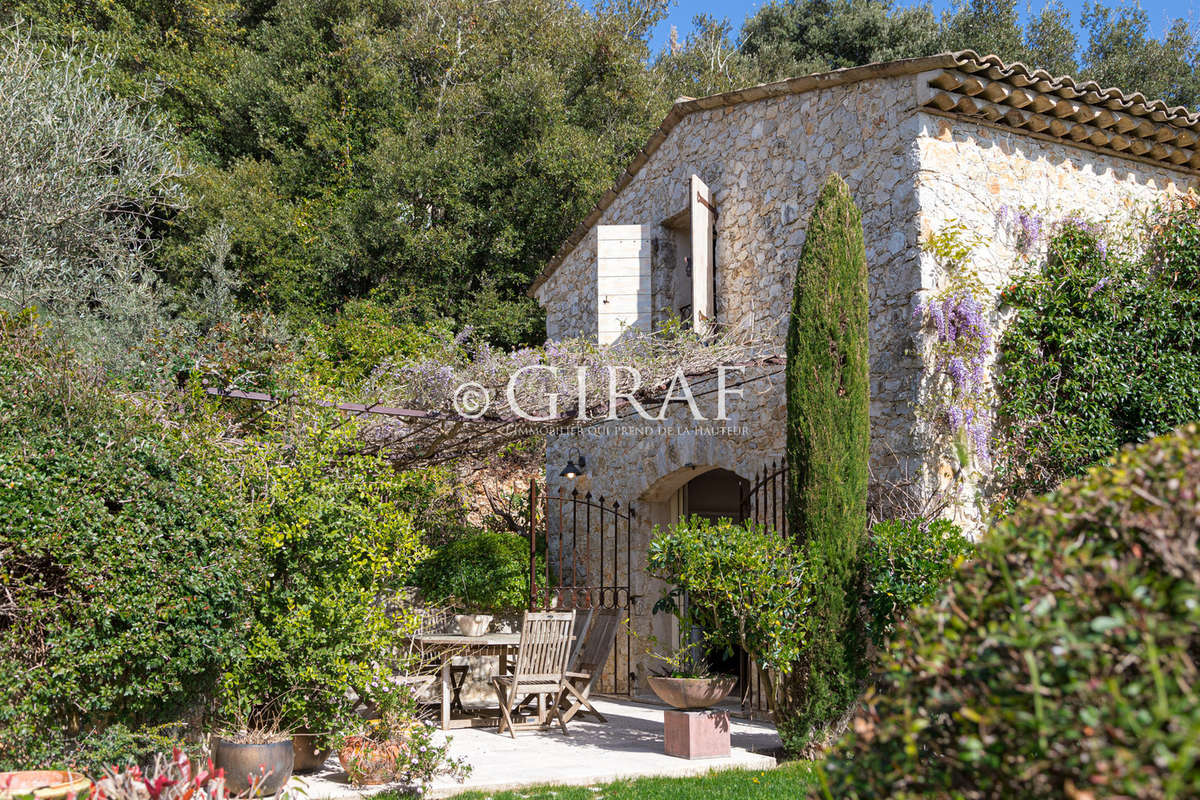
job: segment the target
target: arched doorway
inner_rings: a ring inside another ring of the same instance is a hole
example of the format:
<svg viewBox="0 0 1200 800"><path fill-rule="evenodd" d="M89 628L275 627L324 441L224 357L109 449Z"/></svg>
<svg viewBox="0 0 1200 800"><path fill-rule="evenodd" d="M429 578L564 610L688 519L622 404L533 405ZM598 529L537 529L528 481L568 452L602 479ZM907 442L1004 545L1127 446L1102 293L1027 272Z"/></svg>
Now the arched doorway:
<svg viewBox="0 0 1200 800"><path fill-rule="evenodd" d="M749 481L726 469L717 468L702 473L689 481L680 490L683 495L679 502L680 512L679 516L698 516L711 520L726 518L736 521L742 521L743 497L749 486Z"/></svg>

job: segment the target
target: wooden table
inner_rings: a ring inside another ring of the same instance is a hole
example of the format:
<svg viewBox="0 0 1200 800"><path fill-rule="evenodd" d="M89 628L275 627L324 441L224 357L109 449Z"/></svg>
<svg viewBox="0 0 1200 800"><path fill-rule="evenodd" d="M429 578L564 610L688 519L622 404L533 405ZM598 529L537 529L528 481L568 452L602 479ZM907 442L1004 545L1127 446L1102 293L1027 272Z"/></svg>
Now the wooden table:
<svg viewBox="0 0 1200 800"><path fill-rule="evenodd" d="M519 646L520 633L493 633L475 637L456 634L421 635L414 638L424 651L437 653L441 663L441 726L444 731L452 728L479 727L496 724L496 720L477 717L469 717L451 720L450 709L452 692L451 661L454 657L498 656L500 674L506 674L509 654Z"/></svg>

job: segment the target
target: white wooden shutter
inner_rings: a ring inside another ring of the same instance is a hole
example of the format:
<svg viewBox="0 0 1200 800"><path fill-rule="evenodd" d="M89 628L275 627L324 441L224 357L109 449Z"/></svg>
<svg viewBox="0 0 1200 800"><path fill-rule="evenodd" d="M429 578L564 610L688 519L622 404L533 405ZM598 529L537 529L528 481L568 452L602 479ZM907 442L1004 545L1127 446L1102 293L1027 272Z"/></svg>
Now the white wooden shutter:
<svg viewBox="0 0 1200 800"><path fill-rule="evenodd" d="M651 276L653 225L598 225L597 230L597 337L600 344L609 344L616 340L626 328L635 327L648 332L651 327Z"/></svg>
<svg viewBox="0 0 1200 800"><path fill-rule="evenodd" d="M708 186L696 176L692 174L690 184L690 195L692 284L692 313L694 330L703 333L709 331L715 318L713 262L713 238L714 220L712 196Z"/></svg>

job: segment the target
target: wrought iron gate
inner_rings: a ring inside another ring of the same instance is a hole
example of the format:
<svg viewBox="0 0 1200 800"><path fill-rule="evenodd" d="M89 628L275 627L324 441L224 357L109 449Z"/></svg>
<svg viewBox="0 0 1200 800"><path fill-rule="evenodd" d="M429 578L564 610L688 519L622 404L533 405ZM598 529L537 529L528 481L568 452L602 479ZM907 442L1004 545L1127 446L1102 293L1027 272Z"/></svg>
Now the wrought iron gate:
<svg viewBox="0 0 1200 800"><path fill-rule="evenodd" d="M744 492L742 498L742 515L744 520L757 523L778 532L784 536L788 536L787 513L787 488L789 477L789 470L786 460L765 465L761 471L755 474L752 482Z"/></svg>
<svg viewBox="0 0 1200 800"><path fill-rule="evenodd" d="M630 545L636 517L633 507L577 490L542 492L534 480L529 489L530 554L529 559L529 601L531 610L566 609L619 609L622 619L608 667L597 686L599 692L629 695L636 691L636 682L629 621L636 599L632 591L633 558Z"/></svg>

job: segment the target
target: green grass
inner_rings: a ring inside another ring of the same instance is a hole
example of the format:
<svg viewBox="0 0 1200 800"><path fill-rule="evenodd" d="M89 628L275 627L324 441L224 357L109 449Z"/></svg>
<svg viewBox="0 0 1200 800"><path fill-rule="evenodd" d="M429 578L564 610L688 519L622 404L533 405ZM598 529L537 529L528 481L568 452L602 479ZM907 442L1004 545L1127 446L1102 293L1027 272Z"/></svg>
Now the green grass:
<svg viewBox="0 0 1200 800"><path fill-rule="evenodd" d="M680 778L647 778L586 786L539 786L497 793L470 792L455 796L455 800L691 800L696 797L711 800L771 800L777 798L799 799L816 786L813 761L792 761L771 770L717 770L700 777ZM380 793L375 800L400 800L397 796Z"/></svg>

